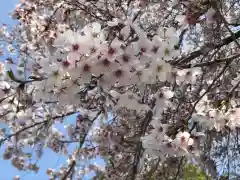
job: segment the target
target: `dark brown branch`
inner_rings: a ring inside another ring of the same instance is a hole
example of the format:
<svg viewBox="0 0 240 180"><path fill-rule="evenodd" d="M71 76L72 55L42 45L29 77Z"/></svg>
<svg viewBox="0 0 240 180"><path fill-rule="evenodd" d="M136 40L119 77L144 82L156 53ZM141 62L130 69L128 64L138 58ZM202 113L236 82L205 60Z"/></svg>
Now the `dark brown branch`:
<svg viewBox="0 0 240 180"><path fill-rule="evenodd" d="M182 167L184 157L182 156L179 163L177 171L175 178L175 180L178 180L178 177L180 173L181 165Z"/></svg>
<svg viewBox="0 0 240 180"><path fill-rule="evenodd" d="M231 60L235 59L240 57L240 54L236 54L234 55L233 55L229 57L221 59L219 59L212 61L200 63L194 64L193 65L191 64L182 65L179 67L183 68L187 68L198 67L211 66L219 63L223 63L228 61Z"/></svg>
<svg viewBox="0 0 240 180"><path fill-rule="evenodd" d="M48 122L48 120L43 121L39 122L38 122L31 125L23 128L18 131L15 133L9 135L5 138L0 141L0 145L1 144L8 139L9 139L14 136L16 136L22 132L26 130L36 126L39 125L43 124Z"/></svg>
<svg viewBox="0 0 240 180"><path fill-rule="evenodd" d="M127 5L128 6L129 6L132 0L128 0Z"/></svg>
<svg viewBox="0 0 240 180"><path fill-rule="evenodd" d="M9 95L5 97L0 99L0 103L2 103L2 102L10 97L15 95L16 94L13 94Z"/></svg>
<svg viewBox="0 0 240 180"><path fill-rule="evenodd" d="M8 114L12 112L13 111L8 110L10 111L8 111L4 112L6 113L0 114L0 119L7 115Z"/></svg>
<svg viewBox="0 0 240 180"><path fill-rule="evenodd" d="M136 22L135 21L140 14L141 14L141 10L139 10L135 15L132 20L132 22Z"/></svg>
<svg viewBox="0 0 240 180"><path fill-rule="evenodd" d="M66 180L67 178L73 170L76 164L76 162L77 161L73 160L70 167L67 172L61 180Z"/></svg>
<svg viewBox="0 0 240 180"><path fill-rule="evenodd" d="M75 111L70 111L72 112L69 112L65 114L60 115L52 117L52 119L64 118L65 116L69 116L74 114L78 112Z"/></svg>
<svg viewBox="0 0 240 180"><path fill-rule="evenodd" d="M134 180L137 173L139 161L140 161L140 158L142 154L142 143L140 140L137 144L136 151L136 155L135 153L134 159L132 171L132 175L131 180ZM141 136L144 135L151 120L153 115L152 111L148 111L145 118L144 118L143 122L141 126L141 134L140 134Z"/></svg>
<svg viewBox="0 0 240 180"><path fill-rule="evenodd" d="M14 136L16 136L22 132L29 129L42 124L49 122L49 120L45 120L43 121L34 123L34 124L27 126L14 133L9 135L0 141L0 144ZM54 119L63 118L63 117L71 115L77 113L75 112L70 112L66 113L67 114L52 117L52 119ZM8 112L9 113L12 111ZM6 116L6 113L5 114Z"/></svg>
<svg viewBox="0 0 240 180"><path fill-rule="evenodd" d="M238 41L237 42L237 37L236 37L234 32L233 34L233 31L229 28L228 23L225 18L220 11L217 5L217 2L214 0L212 0L212 3L211 3L213 7L217 13L220 17L224 25L231 35L233 39L233 40L240 49L240 45Z"/></svg>
<svg viewBox="0 0 240 180"><path fill-rule="evenodd" d="M236 27L240 26L240 23L228 23L228 25Z"/></svg>
<svg viewBox="0 0 240 180"><path fill-rule="evenodd" d="M53 14L49 17L47 27L46 25L45 30L48 30L51 24L53 19L57 12L57 11L63 7L64 3L62 4L54 10Z"/></svg>
<svg viewBox="0 0 240 180"><path fill-rule="evenodd" d="M108 14L106 15L110 16L108 17L112 19L113 18L112 15L106 13L107 12L103 10L98 8L95 5L95 10L94 8L92 12L91 13L89 9L93 7L89 6L91 7L85 5L78 1L76 1L74 5L76 5L78 8L87 14L94 18L102 21L107 21L111 19L104 19L100 16L99 16L94 12L99 12L104 15ZM73 6L73 4L70 3L69 5ZM105 17L107 16L102 16ZM92 5L94 5L93 3Z"/></svg>
<svg viewBox="0 0 240 180"><path fill-rule="evenodd" d="M236 39L240 38L240 31L236 31L238 32L234 33L234 36L231 35L223 39L221 43L217 44L209 44L207 48L206 45L200 48L200 50L194 51L187 56L188 57L183 57L179 59L172 63L173 65L177 65L177 64L190 62L192 60L202 55L206 54L215 49L220 48L231 43Z"/></svg>
<svg viewBox="0 0 240 180"><path fill-rule="evenodd" d="M179 49L181 45L184 38L184 36L188 29L184 29L183 31L182 29L180 36L179 34L179 39L178 44L174 47L177 49Z"/></svg>

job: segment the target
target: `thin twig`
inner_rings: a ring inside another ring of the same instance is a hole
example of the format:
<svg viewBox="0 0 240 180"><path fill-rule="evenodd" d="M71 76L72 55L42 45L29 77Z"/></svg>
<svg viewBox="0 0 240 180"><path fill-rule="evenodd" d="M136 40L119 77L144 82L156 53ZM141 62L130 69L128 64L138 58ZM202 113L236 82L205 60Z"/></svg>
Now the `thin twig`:
<svg viewBox="0 0 240 180"><path fill-rule="evenodd" d="M176 172L175 180L178 180L178 175L179 177L181 167L183 163L184 156L182 156L180 160L180 162L178 166L177 173Z"/></svg>
<svg viewBox="0 0 240 180"><path fill-rule="evenodd" d="M73 160L70 167L64 176L61 180L66 180L69 175L73 170L76 164L76 162L77 161Z"/></svg>
<svg viewBox="0 0 240 180"><path fill-rule="evenodd" d="M235 59L240 57L240 53L233 55L229 57L221 59L219 59L212 61L200 63L195 64L191 65L193 64L182 65L178 66L185 69L186 68L201 67L207 66L211 66L216 64L221 63Z"/></svg>
<svg viewBox="0 0 240 180"><path fill-rule="evenodd" d="M225 18L222 14L217 6L217 2L216 1L212 1L212 3L211 3L214 9L221 18L224 24L224 25L231 35L233 39L233 40L238 47L240 48L240 45L238 41L237 42L237 38L235 34L236 33L232 33L234 32L229 28L228 23Z"/></svg>
<svg viewBox="0 0 240 180"><path fill-rule="evenodd" d="M135 153L133 165L132 172L131 180L134 180L137 173L138 166L140 159L140 158L142 154L142 143L140 140L137 144L136 151L136 155ZM148 111L145 118L144 118L141 128L141 132L140 134L141 136L144 135L151 120L153 115L152 111Z"/></svg>
<svg viewBox="0 0 240 180"><path fill-rule="evenodd" d="M96 115L91 122L92 122L91 126L89 127L88 132L86 132L82 138L81 138L79 142L79 146L77 150L77 153L76 154L78 155L81 149L84 144L85 141L88 134L91 129L91 127L94 123L94 122L99 116L102 112L102 110L100 110ZM66 180L70 173L73 171L76 164L76 160L73 160L69 169L62 179L60 180Z"/></svg>
<svg viewBox="0 0 240 180"><path fill-rule="evenodd" d="M40 122L37 122L28 126L25 127L12 134L9 135L0 141L0 144L14 136L16 136L22 132L29 129L42 124L47 123L51 120L48 119ZM51 119L55 119L62 118L66 116L72 115L73 114L77 112L71 112L61 115L52 117ZM10 113L9 111L8 113Z"/></svg>
<svg viewBox="0 0 240 180"><path fill-rule="evenodd" d="M189 62L194 59L211 51L215 49L220 48L233 42L235 38L236 39L238 39L240 36L240 31L236 31L238 32L234 33L234 38L233 37L232 35L229 36L225 38L220 42L222 43L216 44L212 44L208 45L210 46L208 50L206 51L208 52L205 52L206 48L206 45L203 46L198 50L192 52L186 57L179 58L179 59L171 63L172 65L176 65Z"/></svg>

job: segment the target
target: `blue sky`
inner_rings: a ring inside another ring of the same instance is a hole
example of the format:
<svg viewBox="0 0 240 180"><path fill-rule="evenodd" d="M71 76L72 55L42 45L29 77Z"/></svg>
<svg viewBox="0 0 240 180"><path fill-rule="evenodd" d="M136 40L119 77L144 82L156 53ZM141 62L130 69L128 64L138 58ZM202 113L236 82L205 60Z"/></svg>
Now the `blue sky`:
<svg viewBox="0 0 240 180"><path fill-rule="evenodd" d="M2 159L2 155L3 149L2 147L0 150L0 169L1 175L0 179L3 180L12 180L15 174L16 175L20 175L21 179L22 180L33 180L31 179L38 180L43 180L48 179L45 172L47 167L56 168L58 168L60 164L65 162L65 158L64 157L60 155L56 155L55 153L50 150L46 150L44 153L43 159L40 160L38 164L42 168L38 174L25 172L20 172L12 166L10 161L6 161ZM9 13L13 10L15 6L18 2L18 0L4 0L1 4L0 11L0 24L4 23L10 25L14 24L15 22L9 17ZM1 60L5 59L1 56ZM72 119L74 118L69 118Z"/></svg>
<svg viewBox="0 0 240 180"><path fill-rule="evenodd" d="M57 169L59 168L61 164L65 164L66 163L66 159L64 155L54 153L53 151L47 148L44 151L44 153L42 157L38 162L37 164L40 168L39 172L36 174L32 172L21 172L16 169L12 166L10 161L3 160L2 156L4 145L0 150L0 156L1 154L0 163L1 180L13 180L11 179L16 175L20 175L21 179L22 180L46 180L49 178L46 174L46 169L49 168ZM75 115L65 119L65 123L63 124L73 123L75 119ZM55 127L61 130L64 130L63 125L58 125L58 123ZM30 152L34 150L29 149L29 153ZM73 148L76 145L72 145ZM35 160L32 162L36 162Z"/></svg>
<svg viewBox="0 0 240 180"><path fill-rule="evenodd" d="M1 2L0 13L0 22L1 24L3 23L8 24L12 24L15 22L11 20L8 14L15 6L17 2L17 0L5 0ZM18 174L18 173L11 165L9 161L6 161L2 160L2 156L0 158L0 167L1 177L0 179L5 180L12 180L13 176L13 174ZM0 151L0 155L2 155L2 150L1 148ZM1 57L1 61L2 59L4 57Z"/></svg>
<svg viewBox="0 0 240 180"><path fill-rule="evenodd" d="M11 24L15 22L13 21L12 21L8 14L13 10L18 2L18 0L4 0L1 2L0 13L0 23L2 23Z"/></svg>
<svg viewBox="0 0 240 180"><path fill-rule="evenodd" d="M44 154L41 160L38 161L38 166L40 166L40 170L38 174L26 172L20 172L12 166L10 161L3 160L2 156L4 147L0 148L0 170L1 174L0 176L0 180L12 180L15 175L20 175L21 179L22 180L46 180L49 178L46 174L46 169L49 168L57 169L59 168L61 164L65 164L66 160L67 159L63 156L55 153L51 150L49 149L44 150ZM0 10L0 24L4 23L9 25L13 25L17 21L13 21L9 16L9 12L11 12L14 8L18 2L18 0L2 0ZM75 118L74 114L72 117L70 117L65 120L65 124L70 123L74 123ZM64 130L63 125L57 125L57 128ZM7 57L0 57L1 61L5 59ZM5 126L1 124L0 127L1 127ZM89 179L91 178L87 178L85 179Z"/></svg>

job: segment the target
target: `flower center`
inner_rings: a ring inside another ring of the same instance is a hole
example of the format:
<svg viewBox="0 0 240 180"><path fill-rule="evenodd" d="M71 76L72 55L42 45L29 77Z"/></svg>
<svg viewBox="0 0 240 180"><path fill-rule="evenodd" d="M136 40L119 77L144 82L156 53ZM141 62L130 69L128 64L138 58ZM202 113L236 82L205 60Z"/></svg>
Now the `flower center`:
<svg viewBox="0 0 240 180"><path fill-rule="evenodd" d="M110 65L110 61L108 59L104 59L102 62L103 66L109 67L108 66Z"/></svg>
<svg viewBox="0 0 240 180"><path fill-rule="evenodd" d="M53 76L57 77L59 75L59 71L58 70L53 72Z"/></svg>
<svg viewBox="0 0 240 180"><path fill-rule="evenodd" d="M73 52L74 51L78 51L79 47L79 45L77 44L73 44L72 47Z"/></svg>
<svg viewBox="0 0 240 180"><path fill-rule="evenodd" d="M152 52L156 54L159 48L160 47L155 46L152 48Z"/></svg>
<svg viewBox="0 0 240 180"><path fill-rule="evenodd" d="M96 33L92 33L92 37L95 38L99 37L98 36L98 34Z"/></svg>
<svg viewBox="0 0 240 180"><path fill-rule="evenodd" d="M70 62L66 60L67 61L63 61L62 63L63 67L69 67L70 66Z"/></svg>
<svg viewBox="0 0 240 180"><path fill-rule="evenodd" d="M123 75L123 71L120 69L119 69L115 71L114 75L118 78L122 76Z"/></svg>
<svg viewBox="0 0 240 180"><path fill-rule="evenodd" d="M146 51L146 48L143 47L139 50L143 53L147 52Z"/></svg>
<svg viewBox="0 0 240 180"><path fill-rule="evenodd" d="M171 143L169 141L166 145L167 148L172 148L173 147Z"/></svg>
<svg viewBox="0 0 240 180"><path fill-rule="evenodd" d="M123 62L128 63L129 61L129 56L125 54L122 56L122 58Z"/></svg>
<svg viewBox="0 0 240 180"><path fill-rule="evenodd" d="M165 48L164 52L166 56L169 55L170 55L170 50L167 48Z"/></svg>
<svg viewBox="0 0 240 180"><path fill-rule="evenodd" d="M161 91L158 96L159 99L160 97L160 99L164 97L164 95Z"/></svg>
<svg viewBox="0 0 240 180"><path fill-rule="evenodd" d="M139 79L142 75L142 71L137 71L136 74Z"/></svg>
<svg viewBox="0 0 240 180"><path fill-rule="evenodd" d="M163 68L162 65L157 65L157 69L156 69L158 73L162 71Z"/></svg>
<svg viewBox="0 0 240 180"><path fill-rule="evenodd" d="M86 72L90 72L91 66L90 66L87 64L86 63L83 67L83 71Z"/></svg>
<svg viewBox="0 0 240 180"><path fill-rule="evenodd" d="M115 54L115 52L116 52L114 48L110 47L108 51L108 54L111 55Z"/></svg>
<svg viewBox="0 0 240 180"><path fill-rule="evenodd" d="M10 89L6 87L3 89L2 90L5 94L9 94L10 93Z"/></svg>
<svg viewBox="0 0 240 180"><path fill-rule="evenodd" d="M183 135L180 140L183 145L186 141L186 139Z"/></svg>
<svg viewBox="0 0 240 180"><path fill-rule="evenodd" d="M91 53L94 53L98 50L94 47L92 47L90 50Z"/></svg>
<svg viewBox="0 0 240 180"><path fill-rule="evenodd" d="M162 133L163 131L163 127L160 126L158 129L158 132Z"/></svg>

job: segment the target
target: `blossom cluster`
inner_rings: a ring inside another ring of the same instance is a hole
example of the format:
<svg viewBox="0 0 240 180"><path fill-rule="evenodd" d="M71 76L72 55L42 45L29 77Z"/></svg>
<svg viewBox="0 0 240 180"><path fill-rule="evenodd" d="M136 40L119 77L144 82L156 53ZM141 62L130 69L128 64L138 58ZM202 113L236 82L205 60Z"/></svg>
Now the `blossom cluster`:
<svg viewBox="0 0 240 180"><path fill-rule="evenodd" d="M37 1L23 0L12 13L12 17L20 21L10 34L4 25L0 30L0 36L8 45L8 52L16 51L17 57L10 57L0 64L0 121L9 127L0 129L0 143L6 145L3 156L5 160L10 160L13 166L22 171L30 170L37 173L39 169L37 162L44 154L44 149L49 148L56 153L60 153L68 157L66 164L62 165L59 170L49 167L46 172L51 179L80 179L91 172L95 174L97 179L144 179L148 176L156 176L158 180L165 168L171 166L170 160L177 160L181 166L183 160L201 166L203 154L210 150L206 150L204 144L211 132L221 133L234 130L240 126L239 100L233 96L239 85L239 41L240 33L231 31L227 21L218 9L218 4L205 1L168 1L164 0L160 2L139 0L129 1L99 0L95 1L79 0L68 1L42 0ZM210 42L206 30L213 32L217 26L224 29L219 43ZM102 166L91 162L98 157L106 162ZM73 123L68 123L65 117L75 115ZM177 180L181 168L175 168ZM29 147L35 151L30 153L25 150ZM63 126L64 131L55 126L59 124ZM225 11L231 8L226 4ZM73 149L69 146L78 145Z"/></svg>

